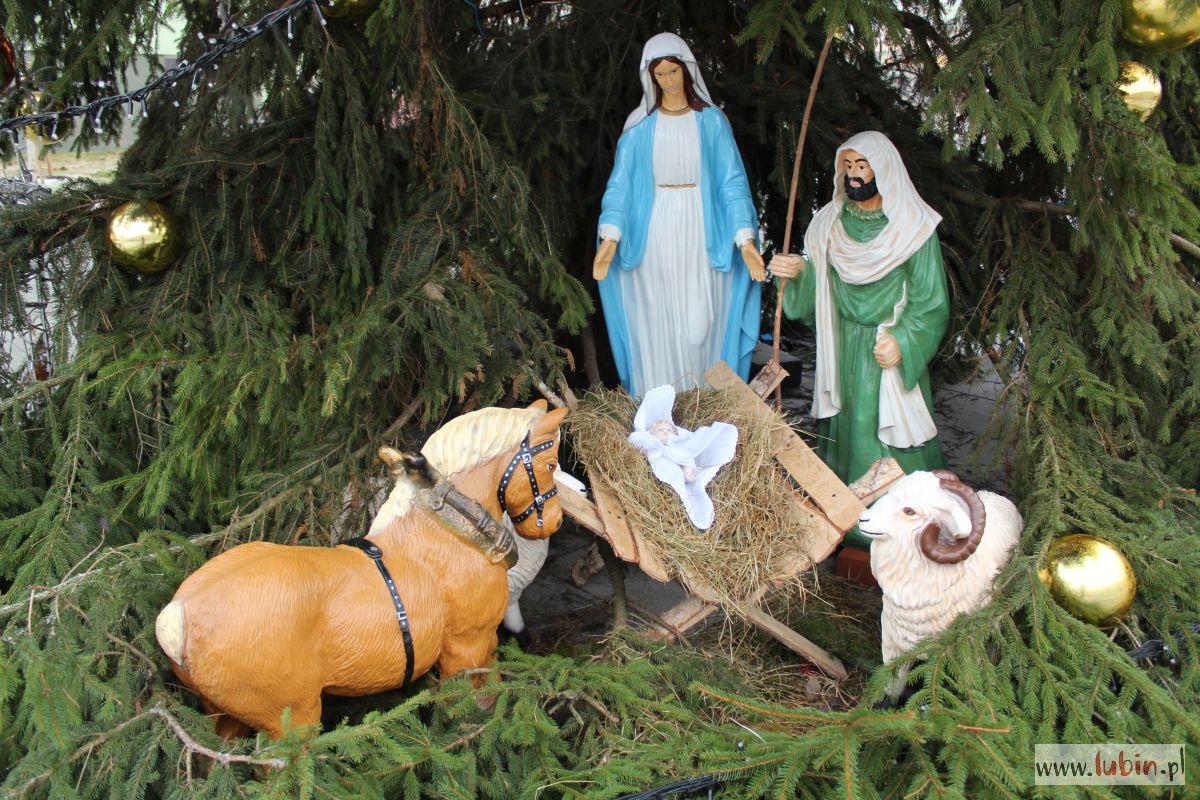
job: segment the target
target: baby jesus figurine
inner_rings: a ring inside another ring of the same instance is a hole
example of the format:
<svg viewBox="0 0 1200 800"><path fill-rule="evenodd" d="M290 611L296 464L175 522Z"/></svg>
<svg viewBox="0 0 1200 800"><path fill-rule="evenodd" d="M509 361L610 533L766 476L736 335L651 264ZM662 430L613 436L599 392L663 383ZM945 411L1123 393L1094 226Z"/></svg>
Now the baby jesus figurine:
<svg viewBox="0 0 1200 800"><path fill-rule="evenodd" d="M737 428L727 423L716 422L692 432L674 425L672 416L675 394L674 387L667 385L655 388L646 393L634 419L634 430L628 437L629 442L640 449L647 457L654 475L676 491L691 522L700 530L708 530L716 515L713 504L705 489L720 468L733 459L737 441Z"/></svg>

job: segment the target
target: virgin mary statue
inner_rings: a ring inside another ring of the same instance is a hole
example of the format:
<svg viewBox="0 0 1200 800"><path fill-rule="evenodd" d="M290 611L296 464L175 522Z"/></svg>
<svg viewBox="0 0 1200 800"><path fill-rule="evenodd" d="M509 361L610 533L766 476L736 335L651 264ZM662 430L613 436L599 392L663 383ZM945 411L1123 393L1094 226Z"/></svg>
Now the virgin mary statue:
<svg viewBox="0 0 1200 800"><path fill-rule="evenodd" d="M610 342L621 382L634 398L667 383L681 389L703 386L703 373L721 359L747 380L759 328L761 283L766 271L758 247L758 222L742 160L726 117L712 102L691 50L679 36L662 32L645 43L639 69L644 101L628 116L602 203L593 276L597 280Z"/></svg>

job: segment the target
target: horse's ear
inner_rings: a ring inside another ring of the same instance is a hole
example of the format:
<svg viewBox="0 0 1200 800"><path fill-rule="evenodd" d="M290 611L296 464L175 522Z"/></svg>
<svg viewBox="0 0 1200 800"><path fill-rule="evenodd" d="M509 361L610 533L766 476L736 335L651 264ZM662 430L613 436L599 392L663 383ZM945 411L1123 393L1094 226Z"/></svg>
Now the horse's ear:
<svg viewBox="0 0 1200 800"><path fill-rule="evenodd" d="M377 451L380 458L387 466L390 470L394 471L399 469L404 455L392 447L384 446Z"/></svg>
<svg viewBox="0 0 1200 800"><path fill-rule="evenodd" d="M535 420L531 428L532 438L549 438L556 433L563 419L569 411L565 408L560 408L554 410Z"/></svg>
<svg viewBox="0 0 1200 800"><path fill-rule="evenodd" d="M548 402L544 399L537 399L528 406L529 409L536 409L540 410L544 412L548 410Z"/></svg>

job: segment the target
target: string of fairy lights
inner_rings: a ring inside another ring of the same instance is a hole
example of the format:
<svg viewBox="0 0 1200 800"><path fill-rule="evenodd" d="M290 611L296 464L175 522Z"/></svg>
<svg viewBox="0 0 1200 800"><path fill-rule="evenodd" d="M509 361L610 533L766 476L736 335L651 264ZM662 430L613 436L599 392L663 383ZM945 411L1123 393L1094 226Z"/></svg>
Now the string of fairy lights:
<svg viewBox="0 0 1200 800"><path fill-rule="evenodd" d="M18 144L23 130L30 127L48 134L50 139L56 139L58 129L63 121L78 117L86 119L98 133L102 131L102 118L111 111L127 109L129 120L135 119L139 111L141 119L149 116L147 98L155 92L165 92L175 106L180 104L174 90L179 83L189 81L192 91L203 83L211 86L211 74L218 70L218 64L224 56L241 48L249 42L281 25L286 25L288 40L294 39L294 19L310 7L322 25L327 25L319 0L294 0L287 4L266 14L254 23L244 26L231 23L228 37L200 36L206 46L206 50L192 61L184 60L161 75L151 83L131 91L103 97L86 104L39 112L0 121L0 135L7 131Z"/></svg>

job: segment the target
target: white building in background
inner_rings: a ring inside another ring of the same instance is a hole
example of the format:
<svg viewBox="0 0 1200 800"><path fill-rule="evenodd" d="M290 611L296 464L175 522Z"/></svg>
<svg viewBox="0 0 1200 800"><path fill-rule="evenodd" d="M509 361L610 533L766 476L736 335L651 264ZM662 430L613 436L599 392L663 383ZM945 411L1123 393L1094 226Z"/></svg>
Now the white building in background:
<svg viewBox="0 0 1200 800"><path fill-rule="evenodd" d="M121 84L106 88L106 94L117 94L146 85L158 74L177 65L181 48L182 19L176 18L160 25L154 37L153 52L150 56L139 56L126 68ZM87 122L80 118L75 118L72 133L54 144L46 144L33 137L26 137L24 153L28 167L40 180L52 176L59 177L59 166L68 163L79 132ZM108 114L120 114L121 130L118 140L97 145L96 150L125 150L135 138L140 114L135 114L132 121L124 109L114 109ZM25 80L35 86L51 82L55 77L44 68L35 75L25 74ZM5 164L4 175L9 176L14 173L13 164ZM27 65L31 59L26 52L25 58Z"/></svg>
<svg viewBox="0 0 1200 800"><path fill-rule="evenodd" d="M0 330L0 369L23 383L47 377L47 351L50 346L46 334L55 325L58 311L49 282L32 278L21 292L31 324L29 330ZM176 65L179 59L182 20L160 25L156 34L152 56L139 56L126 71L122 85L109 88L109 93L119 93L145 86L157 74ZM33 173L35 182L50 189L62 183L63 177L72 175L71 165L78 163L72 151L78 131L85 122L76 118L74 134L53 145L43 145L32 137L25 137L23 152L28 169ZM100 145L97 149L122 151L132 143L137 133L138 115L131 121L125 111L113 110L112 114L120 114L121 132L117 141ZM0 177L22 180L16 161L7 161L0 169ZM55 76L39 75L32 79L49 81Z"/></svg>

